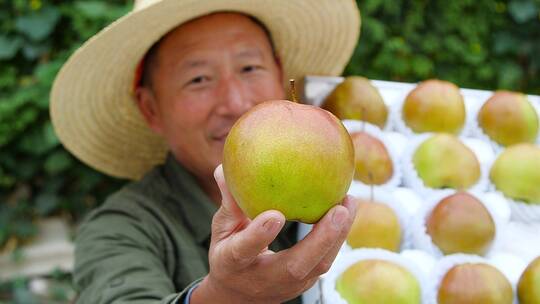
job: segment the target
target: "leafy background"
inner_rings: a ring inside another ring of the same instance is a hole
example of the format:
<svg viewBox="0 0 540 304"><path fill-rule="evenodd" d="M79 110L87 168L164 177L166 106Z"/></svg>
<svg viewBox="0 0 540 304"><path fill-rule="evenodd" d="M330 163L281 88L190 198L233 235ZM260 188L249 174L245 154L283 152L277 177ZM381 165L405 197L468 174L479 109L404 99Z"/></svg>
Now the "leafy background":
<svg viewBox="0 0 540 304"><path fill-rule="evenodd" d="M96 32L131 9L132 1L124 0L90 1L74 0L53 1L33 0L0 0L0 252L9 253L16 259L21 259L18 248L36 234L35 220L59 215L75 225L91 209L98 205L110 193L121 186L124 182L100 174L82 164L63 149L54 132L48 113L49 93L55 75L71 53ZM357 0L362 16L361 38L345 74L363 75L372 79L415 82L429 78L445 79L467 88L515 90L540 95L540 0L516 0L504 1L482 0L415 0ZM33 295L28 288L28 278L21 278L8 282L0 282L0 303L65 303L74 297L69 274L54 272L48 276L54 284L46 298Z"/></svg>

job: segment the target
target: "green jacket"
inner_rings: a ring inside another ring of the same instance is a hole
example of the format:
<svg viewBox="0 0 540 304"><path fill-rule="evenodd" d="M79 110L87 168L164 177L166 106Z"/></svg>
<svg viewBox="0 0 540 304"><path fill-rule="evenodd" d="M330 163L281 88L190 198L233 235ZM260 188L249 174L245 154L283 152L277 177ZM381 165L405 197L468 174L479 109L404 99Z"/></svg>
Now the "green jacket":
<svg viewBox="0 0 540 304"><path fill-rule="evenodd" d="M170 155L164 165L156 167L141 180L130 184L108 198L106 202L87 217L79 229L76 239L74 282L79 294L78 303L131 303L182 303L189 287L198 281L208 273L208 250L210 241L211 221L217 207L201 189L192 175ZM276 251L290 247L295 243L297 225L288 222L276 240L269 247ZM297 298L287 303L301 303L301 299Z"/></svg>

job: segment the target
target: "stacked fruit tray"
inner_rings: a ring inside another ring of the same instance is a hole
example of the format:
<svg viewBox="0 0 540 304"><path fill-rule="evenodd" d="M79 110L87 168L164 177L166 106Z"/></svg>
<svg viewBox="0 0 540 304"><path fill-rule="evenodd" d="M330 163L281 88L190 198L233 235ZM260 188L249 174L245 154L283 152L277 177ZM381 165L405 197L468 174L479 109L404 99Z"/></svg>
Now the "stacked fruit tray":
<svg viewBox="0 0 540 304"><path fill-rule="evenodd" d="M325 108L339 117L351 135L355 149L355 177L347 193L358 198L359 206L355 221L348 237L329 272L321 277L318 283L303 295L304 303L430 303L540 303L540 97L513 92L461 89L447 81L429 80L416 84L370 80L360 77L323 77L309 76L304 79L303 102ZM300 224L299 240L309 233L311 225Z"/></svg>

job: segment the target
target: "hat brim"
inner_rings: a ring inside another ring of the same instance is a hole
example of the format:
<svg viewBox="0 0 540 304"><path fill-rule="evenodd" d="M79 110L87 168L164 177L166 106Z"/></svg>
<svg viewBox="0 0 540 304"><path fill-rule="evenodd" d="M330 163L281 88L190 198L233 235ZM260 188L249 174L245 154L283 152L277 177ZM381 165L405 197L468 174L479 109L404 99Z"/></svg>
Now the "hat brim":
<svg viewBox="0 0 540 304"><path fill-rule="evenodd" d="M172 0L162 0L140 10L129 13L104 29L89 40L70 57L57 76L52 88L50 109L52 121L58 136L67 149L86 164L111 176L133 179L138 179L154 166L163 162L167 151L166 144L147 127L134 102L132 94L132 85L138 63L150 47L164 35L177 26L197 17L220 11L237 12L253 16L263 23L271 34L277 51L281 59L287 79L292 78L297 79L306 75L340 75L353 52L359 36L360 20L358 8L353 0L271 0L184 1Z"/></svg>

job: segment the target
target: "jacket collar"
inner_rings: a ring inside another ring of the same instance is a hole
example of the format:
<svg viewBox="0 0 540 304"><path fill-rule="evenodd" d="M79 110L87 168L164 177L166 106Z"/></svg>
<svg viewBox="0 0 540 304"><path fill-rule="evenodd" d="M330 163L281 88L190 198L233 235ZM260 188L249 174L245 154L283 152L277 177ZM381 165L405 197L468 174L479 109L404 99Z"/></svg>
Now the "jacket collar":
<svg viewBox="0 0 540 304"><path fill-rule="evenodd" d="M201 244L209 240L211 232L211 224L213 216L218 208L211 200L199 185L194 175L187 170L170 152L164 165L164 175L170 186L170 191L174 201L179 202L179 206L183 217L191 230L197 242Z"/></svg>

